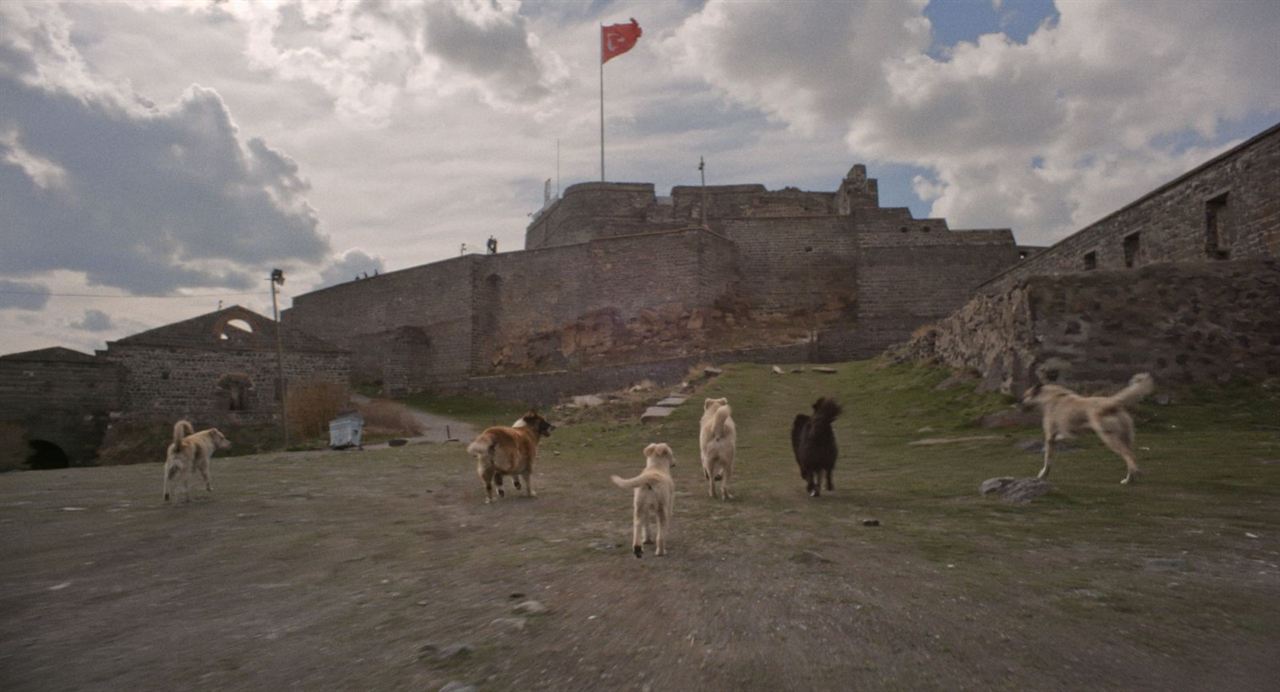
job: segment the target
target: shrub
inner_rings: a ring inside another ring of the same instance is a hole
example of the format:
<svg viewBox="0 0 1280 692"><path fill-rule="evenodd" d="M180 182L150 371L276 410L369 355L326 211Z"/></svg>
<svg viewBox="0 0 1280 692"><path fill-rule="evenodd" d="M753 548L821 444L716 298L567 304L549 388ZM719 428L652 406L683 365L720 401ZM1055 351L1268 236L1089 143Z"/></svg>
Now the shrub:
<svg viewBox="0 0 1280 692"><path fill-rule="evenodd" d="M299 439L318 438L327 438L329 422L348 407L349 393L345 385L333 383L306 383L291 386L288 391L286 413L291 435Z"/></svg>

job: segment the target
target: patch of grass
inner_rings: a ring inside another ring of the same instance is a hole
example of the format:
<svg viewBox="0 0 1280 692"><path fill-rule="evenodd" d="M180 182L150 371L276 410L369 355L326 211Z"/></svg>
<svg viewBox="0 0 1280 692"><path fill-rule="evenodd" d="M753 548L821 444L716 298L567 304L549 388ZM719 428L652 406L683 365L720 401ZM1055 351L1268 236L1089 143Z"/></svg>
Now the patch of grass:
<svg viewBox="0 0 1280 692"><path fill-rule="evenodd" d="M502 401L489 397L477 395L450 395L427 392L423 392L410 395L398 400L403 404L426 412L453 418L481 426L493 425L497 421L504 421L508 424L527 411L529 407L522 404Z"/></svg>

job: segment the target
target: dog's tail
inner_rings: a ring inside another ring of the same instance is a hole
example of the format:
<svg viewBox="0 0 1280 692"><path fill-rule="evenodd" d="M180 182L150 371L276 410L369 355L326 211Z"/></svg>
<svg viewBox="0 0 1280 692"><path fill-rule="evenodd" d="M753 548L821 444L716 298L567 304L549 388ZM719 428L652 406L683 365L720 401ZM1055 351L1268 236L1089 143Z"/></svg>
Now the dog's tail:
<svg viewBox="0 0 1280 692"><path fill-rule="evenodd" d="M731 412L729 405L725 405L717 409L714 415L712 427L712 439L721 439L725 434L725 427L726 421L730 418Z"/></svg>
<svg viewBox="0 0 1280 692"><path fill-rule="evenodd" d="M649 480L644 474L638 476L630 479L624 479L616 475L611 475L611 481L620 488L629 489L635 488L647 484Z"/></svg>
<svg viewBox="0 0 1280 692"><path fill-rule="evenodd" d="M468 445L467 452L476 456L489 455L492 451L496 444L496 441L491 433L486 432L476 437L474 441Z"/></svg>
<svg viewBox="0 0 1280 692"><path fill-rule="evenodd" d="M797 414L793 422L791 433L791 437L793 452L799 461L799 450L802 436L805 429L809 424L811 420L809 416L804 414Z"/></svg>
<svg viewBox="0 0 1280 692"><path fill-rule="evenodd" d="M1148 373L1140 373L1132 376L1129 385L1109 398L1118 407L1126 408L1135 404L1155 390L1155 383L1153 377Z"/></svg>
<svg viewBox="0 0 1280 692"><path fill-rule="evenodd" d="M194 433L193 427L191 423L184 419L175 423L173 430L173 445L177 448L181 447L183 442L184 438Z"/></svg>

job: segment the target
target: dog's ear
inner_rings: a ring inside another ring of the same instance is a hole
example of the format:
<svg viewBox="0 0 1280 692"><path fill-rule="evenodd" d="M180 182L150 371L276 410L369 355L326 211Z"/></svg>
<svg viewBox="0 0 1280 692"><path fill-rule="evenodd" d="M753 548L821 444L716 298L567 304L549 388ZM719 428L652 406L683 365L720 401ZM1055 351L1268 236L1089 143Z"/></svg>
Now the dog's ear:
<svg viewBox="0 0 1280 692"><path fill-rule="evenodd" d="M710 408L715 401L716 400L707 397L704 401L704 411Z"/></svg>
<svg viewBox="0 0 1280 692"><path fill-rule="evenodd" d="M653 456L657 447L656 443L651 443L644 448L644 454L647 458Z"/></svg>

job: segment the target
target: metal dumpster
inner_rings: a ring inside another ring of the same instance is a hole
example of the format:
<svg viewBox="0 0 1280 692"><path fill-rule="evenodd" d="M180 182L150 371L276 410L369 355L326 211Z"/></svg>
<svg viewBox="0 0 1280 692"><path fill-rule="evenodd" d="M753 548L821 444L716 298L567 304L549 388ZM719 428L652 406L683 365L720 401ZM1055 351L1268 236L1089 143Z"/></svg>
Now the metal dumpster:
<svg viewBox="0 0 1280 692"><path fill-rule="evenodd" d="M330 448L335 449L344 449L352 447L362 448L363 418L359 412L351 411L340 415L329 422Z"/></svg>

